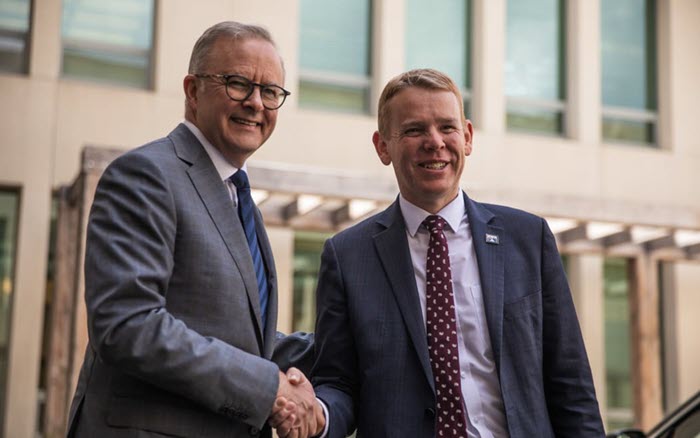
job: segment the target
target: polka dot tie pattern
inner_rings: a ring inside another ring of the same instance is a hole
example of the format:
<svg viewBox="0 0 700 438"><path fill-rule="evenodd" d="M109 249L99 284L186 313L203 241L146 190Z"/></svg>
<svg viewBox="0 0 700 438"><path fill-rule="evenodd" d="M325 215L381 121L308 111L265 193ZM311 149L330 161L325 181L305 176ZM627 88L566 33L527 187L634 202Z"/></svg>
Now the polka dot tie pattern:
<svg viewBox="0 0 700 438"><path fill-rule="evenodd" d="M426 277L426 319L429 355L435 383L437 404L436 437L467 438L466 415L462 396L453 289L447 240L443 231L446 221L440 216L430 215L422 223L429 231L430 235L427 258Z"/></svg>

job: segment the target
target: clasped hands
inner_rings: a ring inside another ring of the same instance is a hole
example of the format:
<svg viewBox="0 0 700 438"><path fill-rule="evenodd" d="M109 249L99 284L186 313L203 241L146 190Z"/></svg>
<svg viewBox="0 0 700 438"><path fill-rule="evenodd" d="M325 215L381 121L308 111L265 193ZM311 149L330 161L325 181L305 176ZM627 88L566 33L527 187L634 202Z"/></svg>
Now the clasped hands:
<svg viewBox="0 0 700 438"><path fill-rule="evenodd" d="M293 367L285 373L279 372L280 381L276 399L274 403L271 415L268 421L271 426L275 428L280 438L305 438L317 436L322 432L325 426L325 417L323 411L316 397L311 383L301 371Z"/></svg>

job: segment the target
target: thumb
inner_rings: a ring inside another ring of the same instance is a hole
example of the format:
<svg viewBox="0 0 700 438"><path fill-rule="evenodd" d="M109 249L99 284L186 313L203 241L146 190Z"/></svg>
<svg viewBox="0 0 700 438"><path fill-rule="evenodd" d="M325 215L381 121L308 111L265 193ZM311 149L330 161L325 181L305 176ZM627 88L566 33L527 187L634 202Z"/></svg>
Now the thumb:
<svg viewBox="0 0 700 438"><path fill-rule="evenodd" d="M296 385L300 384L304 382L305 378L304 374L298 369L294 367L290 367L287 372L286 375L290 384Z"/></svg>

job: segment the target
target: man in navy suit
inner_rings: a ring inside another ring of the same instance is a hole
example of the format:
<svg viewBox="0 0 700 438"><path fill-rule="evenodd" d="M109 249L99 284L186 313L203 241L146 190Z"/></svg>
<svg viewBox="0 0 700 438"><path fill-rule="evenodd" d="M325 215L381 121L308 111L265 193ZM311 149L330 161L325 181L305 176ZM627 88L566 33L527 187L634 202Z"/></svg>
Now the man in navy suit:
<svg viewBox="0 0 700 438"><path fill-rule="evenodd" d="M316 359L312 374L317 397L325 404L329 416L326 437L344 437L357 428L358 437L592 437L605 436L585 349L567 281L551 230L542 218L512 208L475 202L459 188L466 157L472 153L473 127L465 118L459 89L449 77L432 69L405 72L388 82L379 100L378 130L372 138L381 163L393 166L401 193L389 208L326 241L323 253L317 296Z"/></svg>

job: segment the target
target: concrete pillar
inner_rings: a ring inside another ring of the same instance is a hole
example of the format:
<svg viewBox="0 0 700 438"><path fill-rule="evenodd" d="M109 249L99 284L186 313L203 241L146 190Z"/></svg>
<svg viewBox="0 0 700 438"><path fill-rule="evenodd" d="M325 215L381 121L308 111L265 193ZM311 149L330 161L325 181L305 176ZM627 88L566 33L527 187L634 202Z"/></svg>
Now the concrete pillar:
<svg viewBox="0 0 700 438"><path fill-rule="evenodd" d="M579 254L568 256L568 277L591 368L601 413L605 416L606 396L605 375L606 377L605 362L604 311L603 256L599 254Z"/></svg>
<svg viewBox="0 0 700 438"><path fill-rule="evenodd" d="M280 227L272 227L268 226L267 231L275 260L278 283L279 298L278 301L278 315L277 330L284 333L291 333L293 326L293 282L294 268L293 264L294 260L294 230L290 228Z"/></svg>
<svg viewBox="0 0 700 438"><path fill-rule="evenodd" d="M502 134L505 130L505 114L504 71L506 34L506 0L473 0L473 57L472 61L473 83L473 103L472 118L476 128L494 134Z"/></svg>
<svg viewBox="0 0 700 438"><path fill-rule="evenodd" d="M567 18L566 47L567 51L566 72L568 80L567 87L567 136L592 146L599 145L601 138L601 62L600 39L600 2L587 0L572 0L567 3Z"/></svg>
<svg viewBox="0 0 700 438"><path fill-rule="evenodd" d="M373 7L372 40L372 81L370 97L370 107L373 115L377 113L377 103L382 90L390 79L404 71L405 59L404 53L405 41L405 0L379 0L371 2Z"/></svg>

